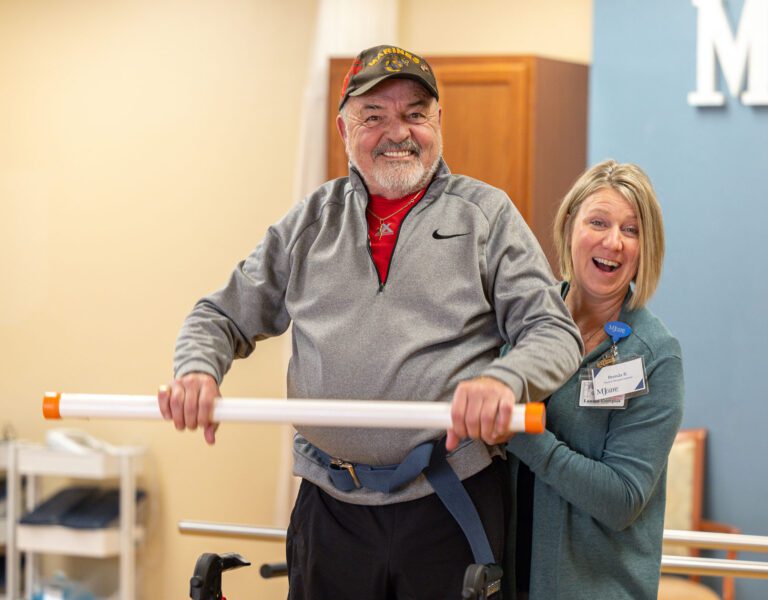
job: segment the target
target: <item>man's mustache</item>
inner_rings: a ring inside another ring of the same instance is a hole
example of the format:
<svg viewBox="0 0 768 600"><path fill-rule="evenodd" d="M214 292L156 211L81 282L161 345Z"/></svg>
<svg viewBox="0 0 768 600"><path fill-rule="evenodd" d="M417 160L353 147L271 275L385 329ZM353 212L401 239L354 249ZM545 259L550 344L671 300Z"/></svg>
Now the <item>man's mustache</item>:
<svg viewBox="0 0 768 600"><path fill-rule="evenodd" d="M421 150L420 146L411 139L409 139L399 143L389 142L385 142L376 147L373 152L374 158L386 152L408 151L412 151L417 157L420 156Z"/></svg>

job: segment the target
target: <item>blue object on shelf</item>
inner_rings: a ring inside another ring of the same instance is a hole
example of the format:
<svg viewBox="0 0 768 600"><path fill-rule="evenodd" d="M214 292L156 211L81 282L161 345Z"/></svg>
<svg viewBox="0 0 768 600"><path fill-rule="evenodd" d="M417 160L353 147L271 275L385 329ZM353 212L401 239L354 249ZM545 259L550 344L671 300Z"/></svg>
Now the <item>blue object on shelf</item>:
<svg viewBox="0 0 768 600"><path fill-rule="evenodd" d="M78 505L63 515L60 522L62 526L80 529L98 529L107 527L119 517L119 490L115 489L101 490L99 494L89 497L85 502ZM145 494L142 490L136 490L136 503L144 498Z"/></svg>
<svg viewBox="0 0 768 600"><path fill-rule="evenodd" d="M97 529L106 528L119 517L119 489L103 489L87 486L77 486L63 489L39 505L32 511L20 519L20 523L27 525L55 525L81 529ZM143 490L137 490L136 495L137 502L144 498L146 494Z"/></svg>
<svg viewBox="0 0 768 600"><path fill-rule="evenodd" d="M80 584L72 581L62 573L57 573L54 576L36 584L31 596L31 600L94 600L94 595Z"/></svg>
<svg viewBox="0 0 768 600"><path fill-rule="evenodd" d="M66 513L87 501L91 497L98 493L98 488L94 486L73 486L61 490L37 506L30 512L25 515L20 519L20 523L28 525L59 525L62 518Z"/></svg>

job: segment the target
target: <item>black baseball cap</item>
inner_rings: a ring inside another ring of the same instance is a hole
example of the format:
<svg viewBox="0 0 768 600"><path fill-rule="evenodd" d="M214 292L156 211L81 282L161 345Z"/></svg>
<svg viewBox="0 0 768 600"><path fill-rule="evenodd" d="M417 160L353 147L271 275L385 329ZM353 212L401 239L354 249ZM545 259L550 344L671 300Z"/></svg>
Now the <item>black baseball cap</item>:
<svg viewBox="0 0 768 600"><path fill-rule="evenodd" d="M384 80L391 78L406 78L414 80L423 85L432 96L439 98L437 84L432 69L424 58L396 46L380 45L362 51L353 61L342 86L339 110L343 107L349 97L361 95L369 91Z"/></svg>

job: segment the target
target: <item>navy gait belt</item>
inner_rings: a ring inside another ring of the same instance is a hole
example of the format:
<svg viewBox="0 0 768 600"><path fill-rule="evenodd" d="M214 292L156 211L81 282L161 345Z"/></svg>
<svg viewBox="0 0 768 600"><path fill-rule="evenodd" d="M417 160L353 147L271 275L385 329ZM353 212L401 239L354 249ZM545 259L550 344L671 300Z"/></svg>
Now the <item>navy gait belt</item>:
<svg viewBox="0 0 768 600"><path fill-rule="evenodd" d="M363 487L386 493L394 492L417 478L423 472L439 498L460 526L469 543L476 563L488 565L496 562L486 533L476 508L464 486L446 459L445 438L439 440L422 443L411 451L399 465L375 466L347 462L330 456L318 448L313 447L316 456L325 467L332 483L336 489L346 492Z"/></svg>

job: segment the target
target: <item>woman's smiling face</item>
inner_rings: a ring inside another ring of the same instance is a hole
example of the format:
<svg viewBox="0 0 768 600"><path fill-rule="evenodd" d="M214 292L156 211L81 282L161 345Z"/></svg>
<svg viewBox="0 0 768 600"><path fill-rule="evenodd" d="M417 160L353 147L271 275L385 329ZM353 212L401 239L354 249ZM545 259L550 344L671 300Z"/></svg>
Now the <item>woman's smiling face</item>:
<svg viewBox="0 0 768 600"><path fill-rule="evenodd" d="M623 298L638 271L640 244L640 224L632 206L619 192L611 188L603 188L590 195L582 204L574 217L571 234L571 253L573 265L573 283L579 287L584 295L594 301Z"/></svg>

